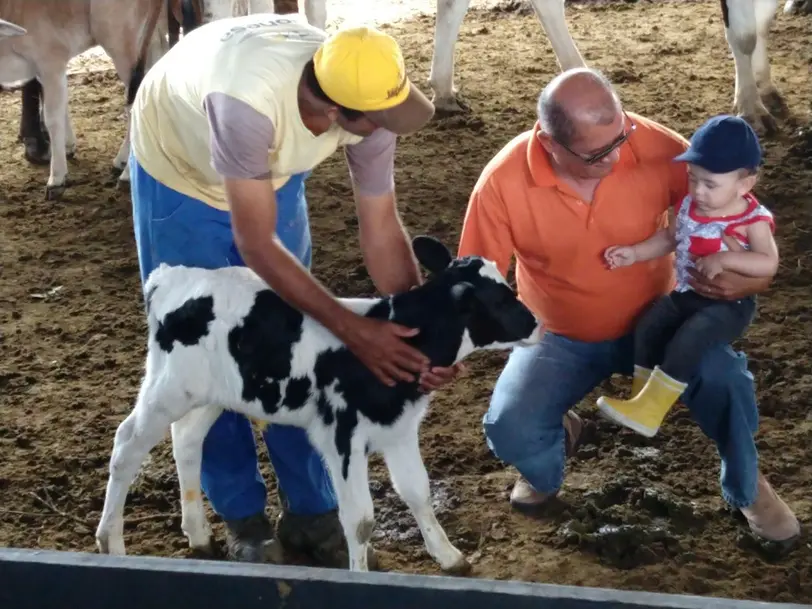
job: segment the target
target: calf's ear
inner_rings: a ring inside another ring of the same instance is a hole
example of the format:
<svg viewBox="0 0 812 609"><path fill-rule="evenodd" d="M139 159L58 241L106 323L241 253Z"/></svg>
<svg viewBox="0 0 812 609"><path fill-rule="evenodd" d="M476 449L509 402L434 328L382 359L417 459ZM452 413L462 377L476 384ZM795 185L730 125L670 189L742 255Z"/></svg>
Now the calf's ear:
<svg viewBox="0 0 812 609"><path fill-rule="evenodd" d="M419 263L432 273L439 273L450 265L453 260L452 254L445 245L438 240L432 237L424 235L419 235L412 239L412 248Z"/></svg>

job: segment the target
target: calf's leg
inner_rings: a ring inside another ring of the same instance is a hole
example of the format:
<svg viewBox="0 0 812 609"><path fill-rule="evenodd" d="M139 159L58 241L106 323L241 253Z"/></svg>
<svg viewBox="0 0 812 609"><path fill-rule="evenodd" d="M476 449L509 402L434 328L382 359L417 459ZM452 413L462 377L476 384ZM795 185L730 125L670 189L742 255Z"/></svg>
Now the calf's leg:
<svg viewBox="0 0 812 609"><path fill-rule="evenodd" d="M173 423L171 428L173 447L173 454L176 465L181 497L181 506L182 518L181 527L189 542L191 548L207 552L211 551L212 532L204 510L201 489L201 468L203 443L208 432L214 422L220 415L223 409L215 406L205 406L191 411L181 419Z"/></svg>
<svg viewBox="0 0 812 609"><path fill-rule="evenodd" d="M368 548L374 528L374 506L369 488L368 463L363 444L352 438L349 456L340 455L334 446L328 447L323 453L325 462L330 473L338 501L339 517L347 543L349 559L349 571L368 571Z"/></svg>
<svg viewBox="0 0 812 609"><path fill-rule="evenodd" d="M156 384L149 377L142 385L135 408L121 424L116 433L110 464L109 475L102 514L96 533L96 544L100 552L106 554L125 555L125 547L123 533L123 511L128 491L142 463L154 446L164 438L172 423L173 415L178 416L178 409L184 403L182 396L172 394L164 389L165 385Z"/></svg>
<svg viewBox="0 0 812 609"><path fill-rule="evenodd" d="M471 567L463 555L449 540L444 530L438 521L431 503L429 478L420 454L417 432L404 434L401 441L394 445L387 446L382 452L394 487L414 515L423 537L428 552L444 571L459 574L467 574Z"/></svg>

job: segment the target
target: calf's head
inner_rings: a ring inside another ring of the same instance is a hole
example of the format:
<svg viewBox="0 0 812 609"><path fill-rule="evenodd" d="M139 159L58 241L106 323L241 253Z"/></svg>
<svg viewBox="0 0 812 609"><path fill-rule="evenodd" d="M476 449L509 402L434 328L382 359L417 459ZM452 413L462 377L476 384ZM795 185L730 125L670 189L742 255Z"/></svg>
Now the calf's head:
<svg viewBox="0 0 812 609"><path fill-rule="evenodd" d="M518 298L492 261L476 256L455 259L446 246L434 238L426 236L417 236L411 241L416 258L432 275L429 282L448 290L465 327L465 336L461 356L474 351L486 349L504 349L535 344L541 339L541 324L532 313Z"/></svg>

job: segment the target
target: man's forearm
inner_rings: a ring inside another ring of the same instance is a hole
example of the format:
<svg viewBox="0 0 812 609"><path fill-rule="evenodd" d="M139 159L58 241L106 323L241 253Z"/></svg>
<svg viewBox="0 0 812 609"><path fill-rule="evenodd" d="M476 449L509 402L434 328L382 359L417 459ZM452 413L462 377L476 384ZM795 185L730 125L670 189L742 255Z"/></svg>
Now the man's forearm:
<svg viewBox="0 0 812 609"><path fill-rule="evenodd" d="M345 307L317 281L275 237L261 246L240 247L240 251L246 264L253 270L285 301L297 309L309 315L342 339L348 320L354 314Z"/></svg>
<svg viewBox="0 0 812 609"><path fill-rule="evenodd" d="M388 295L407 291L413 287L422 283L421 274L405 231L401 228L390 240L377 236L372 242L362 243L363 254L366 267L373 282L380 293Z"/></svg>
<svg viewBox="0 0 812 609"><path fill-rule="evenodd" d="M300 311L309 315L344 340L344 330L355 314L345 307L316 280L284 246L275 234L276 206L276 195L270 180L225 179L225 185L231 208L233 230L235 243L245 263L253 270L286 302Z"/></svg>
<svg viewBox="0 0 812 609"><path fill-rule="evenodd" d="M421 272L413 253L410 239L395 209L394 192L382 197L357 198L360 225L359 240L366 268L373 282L380 293L389 295L406 291L422 283Z"/></svg>

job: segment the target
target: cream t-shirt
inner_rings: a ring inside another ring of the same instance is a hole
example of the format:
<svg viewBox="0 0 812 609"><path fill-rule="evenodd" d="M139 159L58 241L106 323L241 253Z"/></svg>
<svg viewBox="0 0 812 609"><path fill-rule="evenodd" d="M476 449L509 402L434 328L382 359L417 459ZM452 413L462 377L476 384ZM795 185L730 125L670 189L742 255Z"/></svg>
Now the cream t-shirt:
<svg viewBox="0 0 812 609"><path fill-rule="evenodd" d="M350 133L335 124L326 132L317 137L303 125L298 106L298 86L303 68L326 38L326 33L309 25L301 15L256 14L243 17L215 21L198 28L186 36L148 71L136 95L131 113L131 145L136 160L154 178L170 188L223 210L229 209L221 176L213 167L209 122L203 102L211 93L221 93L242 102L271 121L273 136L268 151L268 166L275 189L280 188L292 175L311 170L342 146L358 145L365 138Z"/></svg>

